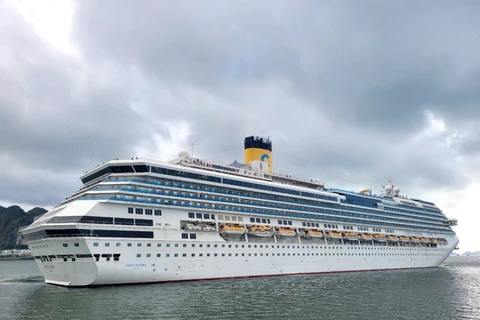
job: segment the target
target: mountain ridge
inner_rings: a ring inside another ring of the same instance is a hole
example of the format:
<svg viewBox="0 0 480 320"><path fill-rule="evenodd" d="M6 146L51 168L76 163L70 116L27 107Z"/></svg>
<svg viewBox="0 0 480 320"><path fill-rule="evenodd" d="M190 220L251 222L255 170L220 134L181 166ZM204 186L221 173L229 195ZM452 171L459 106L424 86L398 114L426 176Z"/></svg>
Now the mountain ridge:
<svg viewBox="0 0 480 320"><path fill-rule="evenodd" d="M34 218L47 212L47 210L40 207L36 207L28 211L24 211L20 206L16 205L11 206L7 207L0 206L0 250L19 248L26 247L23 245L17 245L17 237L19 228L26 226L30 224L34 221Z"/></svg>

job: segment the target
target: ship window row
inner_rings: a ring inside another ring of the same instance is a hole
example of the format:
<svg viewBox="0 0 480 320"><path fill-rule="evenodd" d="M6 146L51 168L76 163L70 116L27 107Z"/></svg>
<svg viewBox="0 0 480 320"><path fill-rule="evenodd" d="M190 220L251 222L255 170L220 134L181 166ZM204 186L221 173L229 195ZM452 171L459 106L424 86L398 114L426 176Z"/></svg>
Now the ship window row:
<svg viewBox="0 0 480 320"><path fill-rule="evenodd" d="M345 226L344 224L343 229L346 230L353 230L353 226Z"/></svg>
<svg viewBox="0 0 480 320"><path fill-rule="evenodd" d="M182 233L181 236L182 239L196 239L196 234L194 233Z"/></svg>
<svg viewBox="0 0 480 320"><path fill-rule="evenodd" d="M347 211L345 207L336 209L318 208L319 207L314 208L304 207L296 205L286 204L277 204L266 202L259 201L249 203L251 204L258 205L263 205L268 207L277 208L281 208L298 210L315 211L319 211L318 209L325 211L331 212L335 214L342 211ZM357 212L364 212L369 215L374 216L374 219L392 220L397 221L404 222L412 220L412 219L402 215L400 219L389 217L395 214L380 212L374 212L366 210L355 208L348 208L348 211ZM421 222L427 224L436 224L443 225L439 222L425 221L414 221L419 223ZM226 202L230 202L226 199L222 199L222 196L218 199L214 196L212 196L212 200ZM209 198L206 196L201 200L206 200ZM424 220L426 219L418 218L414 220L418 220ZM232 201L232 202L237 203L236 201ZM247 201L245 204L249 204ZM381 218L383 217L387 217L389 218ZM128 191L133 191L132 189ZM170 195L169 193L166 195Z"/></svg>
<svg viewBox="0 0 480 320"><path fill-rule="evenodd" d="M293 224L291 220L278 220L278 224L281 225L291 225Z"/></svg>
<svg viewBox="0 0 480 320"><path fill-rule="evenodd" d="M297 199L274 195L255 193L247 191L243 191L206 186L182 183L180 183L173 181L159 181L132 179L110 179L107 181L124 181L149 184L170 186L176 188L180 188L190 190L202 190L208 192L224 193L225 194L257 199L268 199L276 201L280 201L289 203L293 202L297 204L303 204L315 206L330 207L339 207L339 205L331 203L317 201L313 200ZM193 193L181 192L166 190L162 190L138 187L133 188L129 186L126 187L114 186L121 190L154 194L161 193L168 195L172 194L177 197L198 198L203 198L201 197L216 199L216 195L202 195L198 193ZM441 221L443 217L440 213L440 216L431 213L425 214L425 213L406 211L399 211L406 214L398 214L391 212L386 212L391 215L400 216L410 215L415 218L425 220ZM377 212L366 207L365 209L351 207L350 210L374 213ZM95 190L109 190L108 188L98 186ZM244 199L245 203L249 203L249 202ZM425 217L418 217L419 214ZM238 202L243 202L239 198ZM233 199L231 200L235 202L237 200ZM255 204L253 201L249 204ZM222 200L221 196L218 200ZM229 201L227 197L225 201Z"/></svg>
<svg viewBox="0 0 480 320"><path fill-rule="evenodd" d="M379 228L372 228L373 232L377 232L381 233L383 231Z"/></svg>
<svg viewBox="0 0 480 320"><path fill-rule="evenodd" d="M200 213L188 212L188 218L193 219L210 219L215 220L215 214L211 214L205 213L204 214Z"/></svg>
<svg viewBox="0 0 480 320"><path fill-rule="evenodd" d="M110 261L113 256L113 261L119 261L120 259L121 254L113 254L105 253L103 254L94 254L93 257L94 257L96 261L100 261L100 257L103 258L105 258L105 261Z"/></svg>
<svg viewBox="0 0 480 320"><path fill-rule="evenodd" d="M223 215L218 215L218 220L221 221L222 221L243 222L243 217L239 216Z"/></svg>
<svg viewBox="0 0 480 320"><path fill-rule="evenodd" d="M257 223L269 224L271 223L270 219L266 218L256 218L250 217L250 222Z"/></svg>
<svg viewBox="0 0 480 320"><path fill-rule="evenodd" d="M153 220L149 219L133 219L129 218L109 217L87 216L59 216L51 218L47 222L48 224L67 223L75 223L98 224L121 225L153 226Z"/></svg>
<svg viewBox="0 0 480 320"><path fill-rule="evenodd" d="M305 249L340 250L344 249L351 250L359 250L359 248L365 250L384 250L397 251L422 250L426 247L419 248L406 246L387 246L382 244L378 244L374 246L351 246L345 247L345 245L336 246L334 245L305 245L267 244L196 244L194 243L190 245L193 248L204 248L202 247L211 248L252 248L257 249L255 248L287 249ZM173 244L168 243L164 245L167 248L173 247L177 248L181 246L177 243ZM447 251L449 250L435 247L430 247L438 251ZM99 242L94 242L93 244L94 248L99 246ZM110 243L108 242L104 243L104 247L110 247ZM184 248L188 247L188 243L183 243L182 246ZM147 243L145 247L152 247L152 243ZM157 248L163 247L161 243L157 243ZM121 242L116 243L116 247L121 247ZM137 247L142 247L143 243L137 243ZM132 247L132 243L127 243L127 247Z"/></svg>
<svg viewBox="0 0 480 320"><path fill-rule="evenodd" d="M250 207L239 207L233 206L213 205L206 203L187 202L167 199L156 199L159 204L171 206L186 207L202 207L210 210L233 211L239 211L243 213L250 213L262 215L265 214L276 216L291 216L309 219L322 220L340 221L352 224L366 224L375 225L380 224L400 228L435 231L436 232L451 232L450 228L436 228L428 226L421 226L410 224L390 223L391 219L383 218L379 218L385 221L375 221L365 220L364 216L360 215L362 219L351 218L350 216L357 216L359 215L342 213L335 212L335 216L330 216L322 214L323 213L314 214L303 212L299 213L295 212L289 212L274 210L269 210ZM124 196L116 195L118 196L105 198L104 199L116 201L139 202L152 202L152 200L145 200L140 197ZM89 199L88 195L82 198Z"/></svg>
<svg viewBox="0 0 480 320"><path fill-rule="evenodd" d="M236 192L219 188L211 188L212 191L235 195L239 195L245 197L257 199L268 199L277 202L286 202L286 204L272 204L272 206L285 206L293 202L296 204L303 204L325 208L333 208L358 212L363 212L373 214L379 214L389 216L393 216L402 217L406 219L412 217L416 220L434 223L442 223L444 219L438 217L434 217L417 212L409 212L407 211L399 213L391 212L387 210L379 210L375 211L367 208L347 207L336 204L326 203L314 201L310 201L301 199L294 199L271 195L267 196L254 196L250 193ZM154 194L161 194L178 197L204 199L210 199L218 201L250 204L253 205L261 203L260 201L251 201L243 199L224 197L215 195L203 194L196 192L180 192L163 189L161 190L157 189L155 190L147 188L137 187L133 188L129 186L119 187L118 190ZM179 187L183 187L187 188L189 185L175 183ZM101 190L108 190L108 188L102 187L97 187ZM192 187L198 188L200 187L190 185Z"/></svg>
<svg viewBox="0 0 480 320"><path fill-rule="evenodd" d="M147 209L149 208L145 209L145 215L153 215L154 212L155 216L160 216L162 215L162 211L159 209ZM133 214L135 210L135 214L141 215L144 213L144 209L142 208L138 208L128 207L127 213L128 212L129 214Z"/></svg>
<svg viewBox="0 0 480 320"><path fill-rule="evenodd" d="M398 207L394 207L394 205L386 204L384 204L385 210L389 210L400 213L411 214L421 214L424 216L434 216L439 218L443 218L440 220L445 220L445 216L440 212L436 213L426 212L419 208L414 209L416 210L410 209L411 210L404 208Z"/></svg>
<svg viewBox="0 0 480 320"><path fill-rule="evenodd" d="M362 227L358 227L356 228L360 231L369 231L369 228Z"/></svg>
<svg viewBox="0 0 480 320"><path fill-rule="evenodd" d="M378 203L381 203L381 201L377 199L364 198L364 197L349 194L345 194L346 199L345 203L355 205L361 206L365 207L376 208L378 207Z"/></svg>
<svg viewBox="0 0 480 320"><path fill-rule="evenodd" d="M307 222L302 222L302 226L307 227L315 227L319 228L320 226L320 224L319 223ZM328 225L331 226L333 225Z"/></svg>
<svg viewBox="0 0 480 320"><path fill-rule="evenodd" d="M444 255L439 253L438 254L430 253L344 253L340 252L326 253L313 252L293 253L287 252L289 253L243 253L245 252L240 253L205 253L191 253L189 254L185 253L181 254L182 257L211 257L209 256L218 257L218 256L225 257L236 257L243 256L241 257L249 256L247 257L255 256L253 257L262 256L273 256L317 256L434 256L438 255L439 256ZM164 253L164 257L168 258L172 256L175 257L179 257L181 255L179 253ZM157 259L162 257L162 253L157 253L156 255ZM143 254L140 253L136 254L136 258L141 258ZM151 254L147 252L146 257L150 259Z"/></svg>
<svg viewBox="0 0 480 320"><path fill-rule="evenodd" d="M38 231L30 234L25 234L24 238L27 240L31 240L47 238L70 237L105 237L128 238L153 238L155 233L148 231L139 231L117 230L107 230L73 229L55 229L51 230L47 229L47 230Z"/></svg>

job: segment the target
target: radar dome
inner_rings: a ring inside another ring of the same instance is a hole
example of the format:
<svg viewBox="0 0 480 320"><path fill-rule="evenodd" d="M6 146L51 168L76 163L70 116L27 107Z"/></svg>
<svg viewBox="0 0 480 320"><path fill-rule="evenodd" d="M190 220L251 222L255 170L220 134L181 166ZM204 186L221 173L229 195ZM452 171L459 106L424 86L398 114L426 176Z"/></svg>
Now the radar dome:
<svg viewBox="0 0 480 320"><path fill-rule="evenodd" d="M190 157L190 155L188 151L186 150L182 150L178 153L178 157L181 158L186 158Z"/></svg>
<svg viewBox="0 0 480 320"><path fill-rule="evenodd" d="M384 188L385 192L389 193L393 191L393 187L390 185L386 185Z"/></svg>
<svg viewBox="0 0 480 320"><path fill-rule="evenodd" d="M399 187L395 187L393 190L395 194L399 194L400 192L400 188Z"/></svg>

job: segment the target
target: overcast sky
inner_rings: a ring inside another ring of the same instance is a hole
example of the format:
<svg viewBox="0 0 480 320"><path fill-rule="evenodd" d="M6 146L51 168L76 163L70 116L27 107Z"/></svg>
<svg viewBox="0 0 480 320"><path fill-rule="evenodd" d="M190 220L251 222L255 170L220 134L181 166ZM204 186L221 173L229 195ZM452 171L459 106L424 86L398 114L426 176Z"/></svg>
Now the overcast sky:
<svg viewBox="0 0 480 320"><path fill-rule="evenodd" d="M477 227L480 223L477 198L480 188L480 2L476 1L265 1L69 1L65 0L19 1L0 0L0 180L0 204L52 207L80 186L79 176L94 165L113 158L134 156L168 160L194 143L194 154L225 161L243 160L243 138L248 135L268 136L273 140L274 171L325 181L326 186L357 190L371 187L376 193L389 177L406 195L434 201L451 217L459 218L460 250L480 250Z"/></svg>

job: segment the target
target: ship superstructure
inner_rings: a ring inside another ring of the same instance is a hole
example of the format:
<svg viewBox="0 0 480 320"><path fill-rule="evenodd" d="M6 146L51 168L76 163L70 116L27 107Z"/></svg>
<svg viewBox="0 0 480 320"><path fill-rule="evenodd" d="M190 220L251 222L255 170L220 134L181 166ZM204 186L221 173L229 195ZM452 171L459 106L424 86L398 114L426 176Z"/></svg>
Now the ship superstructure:
<svg viewBox="0 0 480 320"><path fill-rule="evenodd" d="M111 160L84 174L81 178L83 185L80 190L22 230L24 241L28 244L47 283L68 286L85 286L292 274L435 267L442 263L458 244L458 239L452 229L457 220L448 220L441 210L431 202L401 196L399 188L388 184L383 189L383 194L376 196L368 190L356 192L327 188L316 180L301 179L274 173L272 169L272 145L271 140L257 137L246 137L245 142L245 164L236 162L228 164L196 158L185 151L180 152L177 158L169 162L163 162L145 159Z"/></svg>

